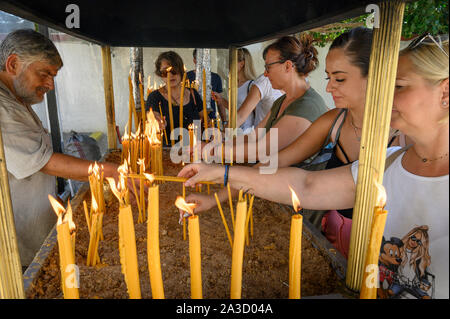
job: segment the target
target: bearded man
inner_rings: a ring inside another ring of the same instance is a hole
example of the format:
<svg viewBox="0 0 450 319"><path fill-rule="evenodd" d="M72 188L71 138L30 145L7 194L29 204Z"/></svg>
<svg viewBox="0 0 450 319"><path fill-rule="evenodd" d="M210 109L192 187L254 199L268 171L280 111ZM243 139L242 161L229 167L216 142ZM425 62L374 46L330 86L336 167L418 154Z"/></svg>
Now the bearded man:
<svg viewBox="0 0 450 319"><path fill-rule="evenodd" d="M48 91L54 89L54 79L63 64L62 60L54 44L45 36L30 29L23 29L9 33L0 46L0 126L4 144L4 148L20 257L23 269L29 265L56 221L56 216L52 211L48 198L48 194L55 196L55 176L83 181L87 181L88 168L93 162L58 153L53 152L50 136L33 110L30 105L40 103ZM117 178L117 165L112 163L103 163L106 176Z"/></svg>

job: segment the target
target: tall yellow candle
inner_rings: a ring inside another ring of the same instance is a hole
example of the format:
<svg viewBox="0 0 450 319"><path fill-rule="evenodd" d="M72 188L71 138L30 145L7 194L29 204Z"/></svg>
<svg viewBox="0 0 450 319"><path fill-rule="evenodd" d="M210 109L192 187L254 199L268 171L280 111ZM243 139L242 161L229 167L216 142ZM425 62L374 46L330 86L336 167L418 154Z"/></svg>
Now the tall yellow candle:
<svg viewBox="0 0 450 319"><path fill-rule="evenodd" d="M147 233L147 243L148 263L152 293L153 299L164 299L164 292L160 260L159 231L159 186L157 185L149 187L148 200L148 210Z"/></svg>
<svg viewBox="0 0 450 319"><path fill-rule="evenodd" d="M74 245L73 238L70 233L70 224L72 224L73 232L75 227L72 220L71 213L70 211L70 216L66 213L63 220L63 215L66 211L62 205L54 198L50 195L48 195L51 204L58 218L57 225L57 236L59 256L60 261L61 281L63 293L65 299L79 299L79 294L78 289L79 285L78 280L78 275L76 272L75 262Z"/></svg>
<svg viewBox="0 0 450 319"><path fill-rule="evenodd" d="M203 69L202 76L202 86L203 104L203 110L204 126L205 132L208 128L208 117L206 105L206 74L205 69ZM209 140L208 135L206 135L206 141L208 142Z"/></svg>
<svg viewBox="0 0 450 319"><path fill-rule="evenodd" d="M300 299L301 295L300 291L301 285L301 249L302 227L302 221L303 217L299 214L292 215L291 224L290 238L289 261L289 299Z"/></svg>
<svg viewBox="0 0 450 319"><path fill-rule="evenodd" d="M360 294L360 299L377 299L377 290L379 283L379 257L381 244L388 212L384 208L386 198L386 194L384 188L376 182L378 190L378 197L376 208L375 206L371 231L365 264L365 271L364 271Z"/></svg>
<svg viewBox="0 0 450 319"><path fill-rule="evenodd" d="M201 267L201 256L199 222L198 216L194 215L193 211L196 206L196 203L186 203L182 197L178 196L175 203L176 207L182 210L187 212L191 215L188 219L189 247L190 262L191 280L191 299L202 299L202 290Z"/></svg>
<svg viewBox="0 0 450 319"><path fill-rule="evenodd" d="M74 269L75 261L68 223L63 223L57 226L57 234L58 246L60 258L60 262L62 283L64 298L67 299L79 299L78 285L71 282L71 278L75 279L77 277L69 269Z"/></svg>
<svg viewBox="0 0 450 319"><path fill-rule="evenodd" d="M183 122L184 118L183 116L184 98L185 85L186 77L186 69L185 72L184 72L181 84L180 100L179 119L179 127L182 128L183 128ZM181 133L180 140L181 142L183 139L183 130L181 130L180 133Z"/></svg>
<svg viewBox="0 0 450 319"><path fill-rule="evenodd" d="M233 244L232 259L231 286L230 299L241 299L242 281L242 267L244 251L245 239L245 225L247 209L247 204L246 200L240 200L237 205L236 220L234 236Z"/></svg>
<svg viewBox="0 0 450 319"><path fill-rule="evenodd" d="M197 215L193 215L188 218L189 247L190 264L191 276L191 299L202 299L202 288L201 265L201 257L200 238L199 223L199 219Z"/></svg>
<svg viewBox="0 0 450 319"><path fill-rule="evenodd" d="M135 104L133 92L133 86L131 78L131 71L130 69L130 74L128 78L129 84L129 90L131 105L132 111L134 115L135 123L135 129L137 129L138 125L138 117ZM130 133L131 135L131 121L130 123L130 128L129 126Z"/></svg>
<svg viewBox="0 0 450 319"><path fill-rule="evenodd" d="M143 85L141 77L141 75L139 72L139 86L140 94L141 112L141 116L143 125L145 125L146 119L145 102L144 96Z"/></svg>
<svg viewBox="0 0 450 319"><path fill-rule="evenodd" d="M131 206L127 205L119 208L119 250L122 267L122 272L124 275L130 299L141 299L141 293L139 279L139 273L137 255L136 247L135 232Z"/></svg>
<svg viewBox="0 0 450 319"><path fill-rule="evenodd" d="M174 128L173 117L172 101L171 92L171 87L170 83L171 79L171 72L172 67L168 67L170 68L167 68L167 84L166 89L167 87L168 101L169 110L170 128L170 132L172 132ZM171 144L173 147L174 143L174 141L172 138L171 140Z"/></svg>
<svg viewBox="0 0 450 319"><path fill-rule="evenodd" d="M290 245L289 252L289 299L301 299L301 251L302 229L303 216L299 214L294 214L291 219ZM293 189L289 186L291 191L294 210L297 212L301 209L299 200Z"/></svg>

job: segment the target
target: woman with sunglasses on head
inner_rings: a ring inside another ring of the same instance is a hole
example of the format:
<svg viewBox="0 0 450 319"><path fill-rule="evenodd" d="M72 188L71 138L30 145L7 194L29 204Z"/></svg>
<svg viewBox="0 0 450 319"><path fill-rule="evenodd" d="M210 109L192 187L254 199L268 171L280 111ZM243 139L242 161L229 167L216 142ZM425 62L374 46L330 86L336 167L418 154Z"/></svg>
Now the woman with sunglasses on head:
<svg viewBox="0 0 450 319"><path fill-rule="evenodd" d="M247 134L263 120L277 98L283 94L280 90L273 89L269 79L263 75L256 77L255 74L252 57L247 48L238 48L238 85L237 108L237 127L241 128L243 134ZM228 101L216 92L212 92L213 96L218 102L220 110L222 110L221 114L226 114L225 111L228 107Z"/></svg>
<svg viewBox="0 0 450 319"><path fill-rule="evenodd" d="M195 89L184 88L183 101L180 101L181 95L181 83L184 70L184 65L180 56L175 51L168 51L160 54L155 63L155 74L161 78L166 83L163 87L150 93L146 102L146 110L152 109L156 117L163 120L164 125L169 128L166 136L171 137L170 127L169 107L168 86L170 86L171 94L173 121L173 125L174 129L180 127L179 118L181 102L183 105L183 127L187 129L190 124L195 120L203 120L203 116L202 99ZM168 72L170 72L170 83L167 82L168 76ZM164 138L164 146L170 146L171 142L167 145ZM159 105L161 105L161 111L161 115Z"/></svg>
<svg viewBox="0 0 450 319"><path fill-rule="evenodd" d="M411 238L410 247L401 247L398 265L386 265L380 260L380 278L384 278L381 273L384 268L390 268L392 280L383 281L380 286L384 296L395 298L449 298L449 199L448 195L449 189L449 83L448 36L434 37L428 36L412 43L409 47L401 51L398 64L391 121L391 127L399 130L410 138L413 143L409 148L393 147L387 149L387 168L384 173L383 184L388 195L385 208L388 212L384 234L386 240L403 238L418 226L427 231L424 238ZM304 209L342 209L352 207L355 203L356 185L358 170L358 160L352 164L322 171L308 171L293 167L279 169L277 173L272 175L261 175L256 168L237 166L229 167L226 183L230 183L233 188L247 190L259 197L289 205L291 201L290 185L300 198ZM224 174L227 168L217 165L193 164L186 166L178 175L190 178L184 184L191 187L198 181L207 181L224 182ZM390 253L381 250L381 255Z"/></svg>

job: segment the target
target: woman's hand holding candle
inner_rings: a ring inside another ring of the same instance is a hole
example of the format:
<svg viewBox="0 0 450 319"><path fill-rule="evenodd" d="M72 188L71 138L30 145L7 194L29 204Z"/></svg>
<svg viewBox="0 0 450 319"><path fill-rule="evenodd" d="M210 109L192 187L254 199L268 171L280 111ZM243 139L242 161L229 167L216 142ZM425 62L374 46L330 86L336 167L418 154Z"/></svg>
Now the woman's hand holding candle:
<svg viewBox="0 0 450 319"><path fill-rule="evenodd" d="M213 195L206 195L194 193L189 195L186 198L186 202L189 203L193 203L197 204L195 211L197 213L205 211L210 209L214 207L216 204L215 200Z"/></svg>
<svg viewBox="0 0 450 319"><path fill-rule="evenodd" d="M201 181L208 182L208 181L218 183L223 183L225 167L221 165L215 164L193 163L195 164L190 164L184 167L178 174L179 177L185 177L189 179L185 182L185 186L190 187L195 187L196 183Z"/></svg>

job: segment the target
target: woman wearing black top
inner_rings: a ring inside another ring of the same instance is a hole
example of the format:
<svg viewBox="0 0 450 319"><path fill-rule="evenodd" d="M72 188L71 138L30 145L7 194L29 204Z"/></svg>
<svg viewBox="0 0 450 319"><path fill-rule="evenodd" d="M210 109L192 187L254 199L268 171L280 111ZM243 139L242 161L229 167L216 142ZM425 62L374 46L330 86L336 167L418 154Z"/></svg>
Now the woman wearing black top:
<svg viewBox="0 0 450 319"><path fill-rule="evenodd" d="M168 51L160 54L155 63L155 74L164 81L166 85L150 93L146 102L146 110L152 109L156 116L165 120L164 123L168 137L170 138L171 134L169 120L170 122L167 84L170 85L172 105L173 121L173 125L174 129L180 127L179 119L180 109L181 87L182 76L184 71L184 65L180 56L176 52ZM187 129L190 124L195 120L203 120L202 99L196 90L185 88L183 100L183 127ZM170 83L167 83L168 75L167 71L169 67L173 67L170 71ZM168 138L168 145L163 138L164 146L169 146L172 144ZM178 136L175 135L175 144L178 140ZM161 106L161 115L159 106Z"/></svg>

